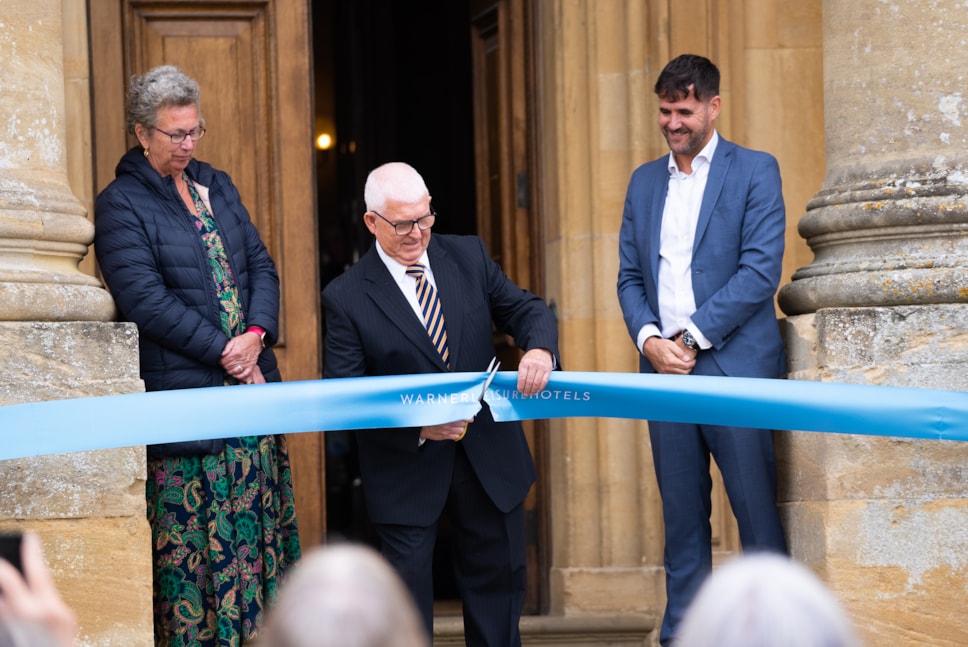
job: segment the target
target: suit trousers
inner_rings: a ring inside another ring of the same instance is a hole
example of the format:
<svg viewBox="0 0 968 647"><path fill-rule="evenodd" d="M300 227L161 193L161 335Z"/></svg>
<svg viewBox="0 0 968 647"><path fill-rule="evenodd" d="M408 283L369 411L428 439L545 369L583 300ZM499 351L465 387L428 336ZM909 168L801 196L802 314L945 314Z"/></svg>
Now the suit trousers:
<svg viewBox="0 0 968 647"><path fill-rule="evenodd" d="M776 503L777 480L772 430L650 421L649 425L654 464L663 506L665 533L664 563L666 574L667 603L660 635L660 645L671 645L686 609L712 568L710 454L714 458L722 474L730 505L737 520L743 551L766 550L787 554L787 548ZM713 359L701 351L695 368L707 375L721 374Z"/></svg>
<svg viewBox="0 0 968 647"><path fill-rule="evenodd" d="M457 586L461 596L466 646L495 647L519 646L521 642L518 624L523 607L526 587L526 556L523 503L506 513L498 509L486 494L467 457L462 444L458 442L446 512L454 530L454 569ZM437 523L426 527L383 524L376 524L384 557L397 569L414 598L429 633L433 635L433 556L437 533Z"/></svg>

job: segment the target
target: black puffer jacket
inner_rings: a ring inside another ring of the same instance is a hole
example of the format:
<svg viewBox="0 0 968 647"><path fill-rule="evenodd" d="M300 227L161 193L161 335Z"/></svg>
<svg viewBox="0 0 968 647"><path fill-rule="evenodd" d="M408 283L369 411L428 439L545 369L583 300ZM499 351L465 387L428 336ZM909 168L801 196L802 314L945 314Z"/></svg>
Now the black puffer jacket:
<svg viewBox="0 0 968 647"><path fill-rule="evenodd" d="M115 300L121 320L137 323L140 336L140 372L148 391L221 386L226 376L218 361L229 338L221 331L219 304L203 241L170 176L163 177L151 167L139 145L124 154L116 169L116 179L98 195L95 206L95 252L103 277ZM211 208L235 277L247 325L265 328L267 345L258 362L267 381L280 381L281 377L271 346L278 334L279 286L278 273L229 175L194 159L186 171L197 184L208 187Z"/></svg>

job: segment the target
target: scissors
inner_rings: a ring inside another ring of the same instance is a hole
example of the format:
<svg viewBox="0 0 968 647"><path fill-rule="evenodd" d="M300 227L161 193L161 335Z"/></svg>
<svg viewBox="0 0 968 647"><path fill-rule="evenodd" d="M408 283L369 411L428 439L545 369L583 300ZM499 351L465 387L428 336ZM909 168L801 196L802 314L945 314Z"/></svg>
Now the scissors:
<svg viewBox="0 0 968 647"><path fill-rule="evenodd" d="M478 398L478 401L482 403L487 390L499 369L500 363L496 357L493 357L487 369L488 374ZM460 442L466 434L469 423L465 423L463 432L461 434L456 440Z"/></svg>

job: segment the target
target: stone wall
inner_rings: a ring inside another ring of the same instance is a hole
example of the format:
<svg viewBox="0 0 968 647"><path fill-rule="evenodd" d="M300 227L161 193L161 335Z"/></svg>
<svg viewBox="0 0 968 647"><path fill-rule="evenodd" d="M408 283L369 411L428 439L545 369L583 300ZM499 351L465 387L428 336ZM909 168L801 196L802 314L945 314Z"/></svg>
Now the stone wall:
<svg viewBox="0 0 968 647"><path fill-rule="evenodd" d="M962 611L968 583L968 443L804 432L780 432L778 437L783 515L792 553L822 576L843 601L867 645L951 647L968 644L968 625ZM950 305L883 308L831 308L785 320L784 327L793 362L790 379L968 391L968 305Z"/></svg>
<svg viewBox="0 0 968 647"><path fill-rule="evenodd" d="M78 646L152 645L150 532L145 513L145 454L143 445L126 448L61 454L0 461L0 530L34 531L40 536L51 572L66 602L77 612L81 628ZM0 406L143 391L139 377L136 328L129 324L31 322L0 322ZM64 420L64 434L86 434L97 428L98 420ZM7 443L31 430L2 428ZM138 420L131 420L130 442L137 446Z"/></svg>

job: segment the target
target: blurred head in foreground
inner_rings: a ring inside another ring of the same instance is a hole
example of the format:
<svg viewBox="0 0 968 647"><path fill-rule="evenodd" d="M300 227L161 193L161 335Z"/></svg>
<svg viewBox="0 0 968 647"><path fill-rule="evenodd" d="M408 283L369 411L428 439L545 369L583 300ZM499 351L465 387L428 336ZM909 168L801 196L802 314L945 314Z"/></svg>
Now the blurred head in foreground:
<svg viewBox="0 0 968 647"><path fill-rule="evenodd" d="M411 596L396 573L380 554L367 546L352 544L337 544L316 548L305 555L283 584L276 604L270 612L264 644L274 647L429 647L430 642Z"/></svg>
<svg viewBox="0 0 968 647"><path fill-rule="evenodd" d="M758 553L738 558L716 569L704 584L688 609L675 642L675 647L853 647L860 647L853 626L838 601L815 574L802 565L784 556L770 553Z"/></svg>

